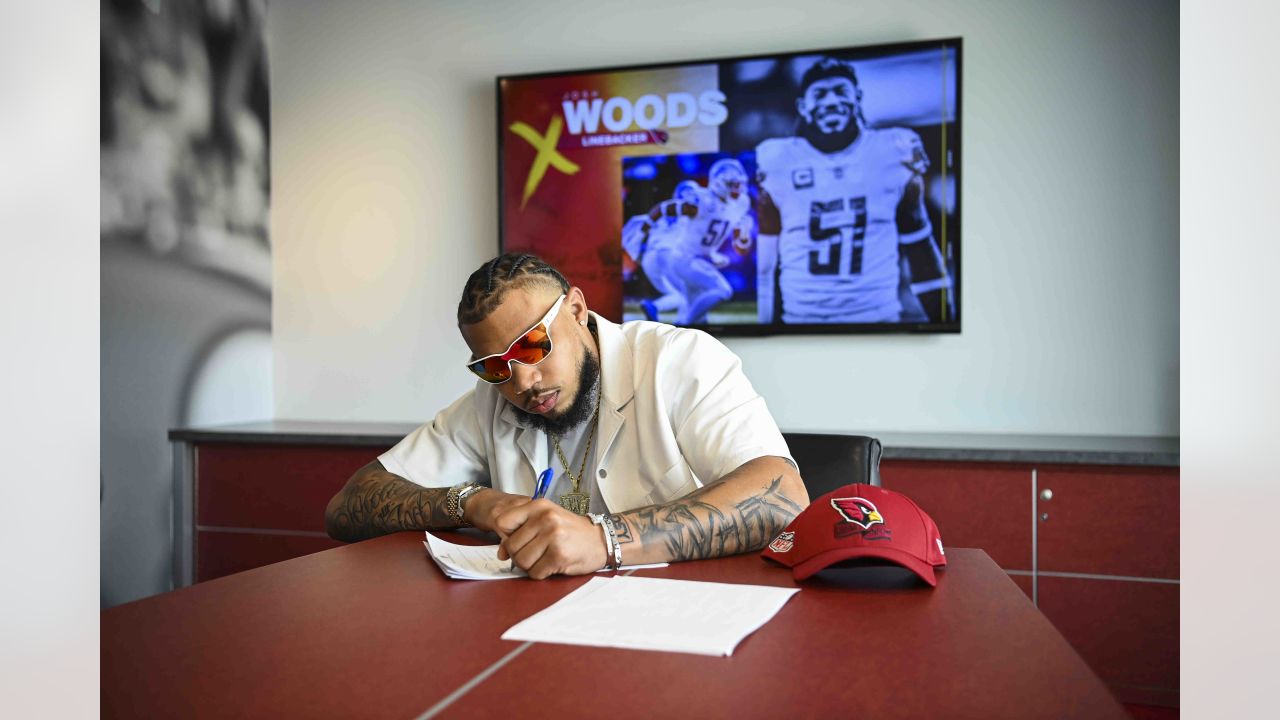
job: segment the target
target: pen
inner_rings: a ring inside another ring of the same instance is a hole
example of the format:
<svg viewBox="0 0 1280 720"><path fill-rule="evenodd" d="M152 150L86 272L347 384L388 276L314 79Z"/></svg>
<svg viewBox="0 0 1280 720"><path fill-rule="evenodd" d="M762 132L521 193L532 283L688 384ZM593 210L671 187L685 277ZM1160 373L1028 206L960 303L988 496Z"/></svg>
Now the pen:
<svg viewBox="0 0 1280 720"><path fill-rule="evenodd" d="M535 487L532 499L536 500L544 497L551 483L553 472L552 468L549 467L541 472L536 480ZM515 567L514 562L514 557L511 557L508 572L513 572Z"/></svg>
<svg viewBox="0 0 1280 720"><path fill-rule="evenodd" d="M541 472L538 477L532 499L540 499L544 497L549 488L553 473L550 467Z"/></svg>

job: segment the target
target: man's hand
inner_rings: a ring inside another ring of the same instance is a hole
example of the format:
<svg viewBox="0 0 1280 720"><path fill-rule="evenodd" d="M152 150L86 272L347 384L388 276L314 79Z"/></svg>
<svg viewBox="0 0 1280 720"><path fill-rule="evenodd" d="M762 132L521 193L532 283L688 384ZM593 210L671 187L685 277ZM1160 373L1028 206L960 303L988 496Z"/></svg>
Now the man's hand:
<svg viewBox="0 0 1280 720"><path fill-rule="evenodd" d="M478 529L497 533L505 539L506 535L497 527L497 518L509 510L532 502L528 496L511 494L490 488L485 488L465 499L464 506L464 519Z"/></svg>
<svg viewBox="0 0 1280 720"><path fill-rule="evenodd" d="M577 515L548 500L527 500L523 504L512 506L496 518L495 530L504 538L499 547L498 556L500 560L511 559L533 579L543 579L555 574L580 575L597 571L607 564L607 551L602 530L585 517Z"/></svg>

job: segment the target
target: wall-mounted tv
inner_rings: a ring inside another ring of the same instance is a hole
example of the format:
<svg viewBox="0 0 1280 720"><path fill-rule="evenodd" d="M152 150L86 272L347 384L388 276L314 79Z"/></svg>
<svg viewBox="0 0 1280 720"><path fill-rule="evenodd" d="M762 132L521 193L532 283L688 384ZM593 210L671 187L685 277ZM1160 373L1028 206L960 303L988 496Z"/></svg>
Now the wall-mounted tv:
<svg viewBox="0 0 1280 720"><path fill-rule="evenodd" d="M497 77L500 248L537 254L563 270L586 294L589 306L611 320L652 319L727 335L881 332L960 332L961 38L638 66Z"/></svg>

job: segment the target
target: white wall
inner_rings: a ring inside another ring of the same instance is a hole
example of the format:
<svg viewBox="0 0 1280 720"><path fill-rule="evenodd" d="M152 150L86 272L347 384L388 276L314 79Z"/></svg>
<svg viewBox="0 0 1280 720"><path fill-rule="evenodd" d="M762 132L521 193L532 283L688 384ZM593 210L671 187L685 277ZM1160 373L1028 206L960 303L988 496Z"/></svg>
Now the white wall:
<svg viewBox="0 0 1280 720"><path fill-rule="evenodd" d="M494 75L957 36L963 36L963 333L956 336L824 336L729 340L784 429L1178 435L1178 5L1170 2L924 0L912 3L805 0L618 4L595 2L320 2L276 0L270 4L274 265L275 409L278 418L421 421L471 385L458 363L468 355L452 320L464 277L496 251ZM844 357L842 372L832 378L812 371L819 358Z"/></svg>

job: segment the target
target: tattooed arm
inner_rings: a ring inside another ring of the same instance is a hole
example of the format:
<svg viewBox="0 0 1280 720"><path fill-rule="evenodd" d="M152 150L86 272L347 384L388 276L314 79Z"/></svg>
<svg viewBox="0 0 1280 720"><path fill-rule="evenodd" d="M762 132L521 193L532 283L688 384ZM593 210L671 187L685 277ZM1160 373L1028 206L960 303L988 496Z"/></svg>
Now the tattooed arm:
<svg viewBox="0 0 1280 720"><path fill-rule="evenodd" d="M448 487L432 488L421 486L385 469L379 461L375 460L357 471L327 505L325 516L327 532L333 539L350 542L406 530L436 530L457 527L445 510ZM464 506L466 522L483 530L494 530L493 519L508 508L529 502L529 498L486 488L468 497Z"/></svg>
<svg viewBox="0 0 1280 720"><path fill-rule="evenodd" d="M329 502L325 511L326 530L333 539L349 542L366 539L397 531L437 529L455 526L445 511L445 499L448 488L426 488L385 470L381 463L376 460L358 470Z"/></svg>
<svg viewBox="0 0 1280 720"><path fill-rule="evenodd" d="M625 564L637 564L710 558L760 550L809 504L808 494L796 469L789 461L779 457L761 457L743 464L720 480L672 502L650 506L612 515Z"/></svg>
<svg viewBox="0 0 1280 720"><path fill-rule="evenodd" d="M772 540L810 501L795 466L781 457L759 457L740 466L725 477L675 501L611 515L626 564L642 564L710 558L758 550ZM578 516L546 500L530 501L497 516L495 529L504 537L497 554L500 560L510 559L538 580L556 574L583 574L595 572L606 565L606 546L601 530L584 517Z"/></svg>

